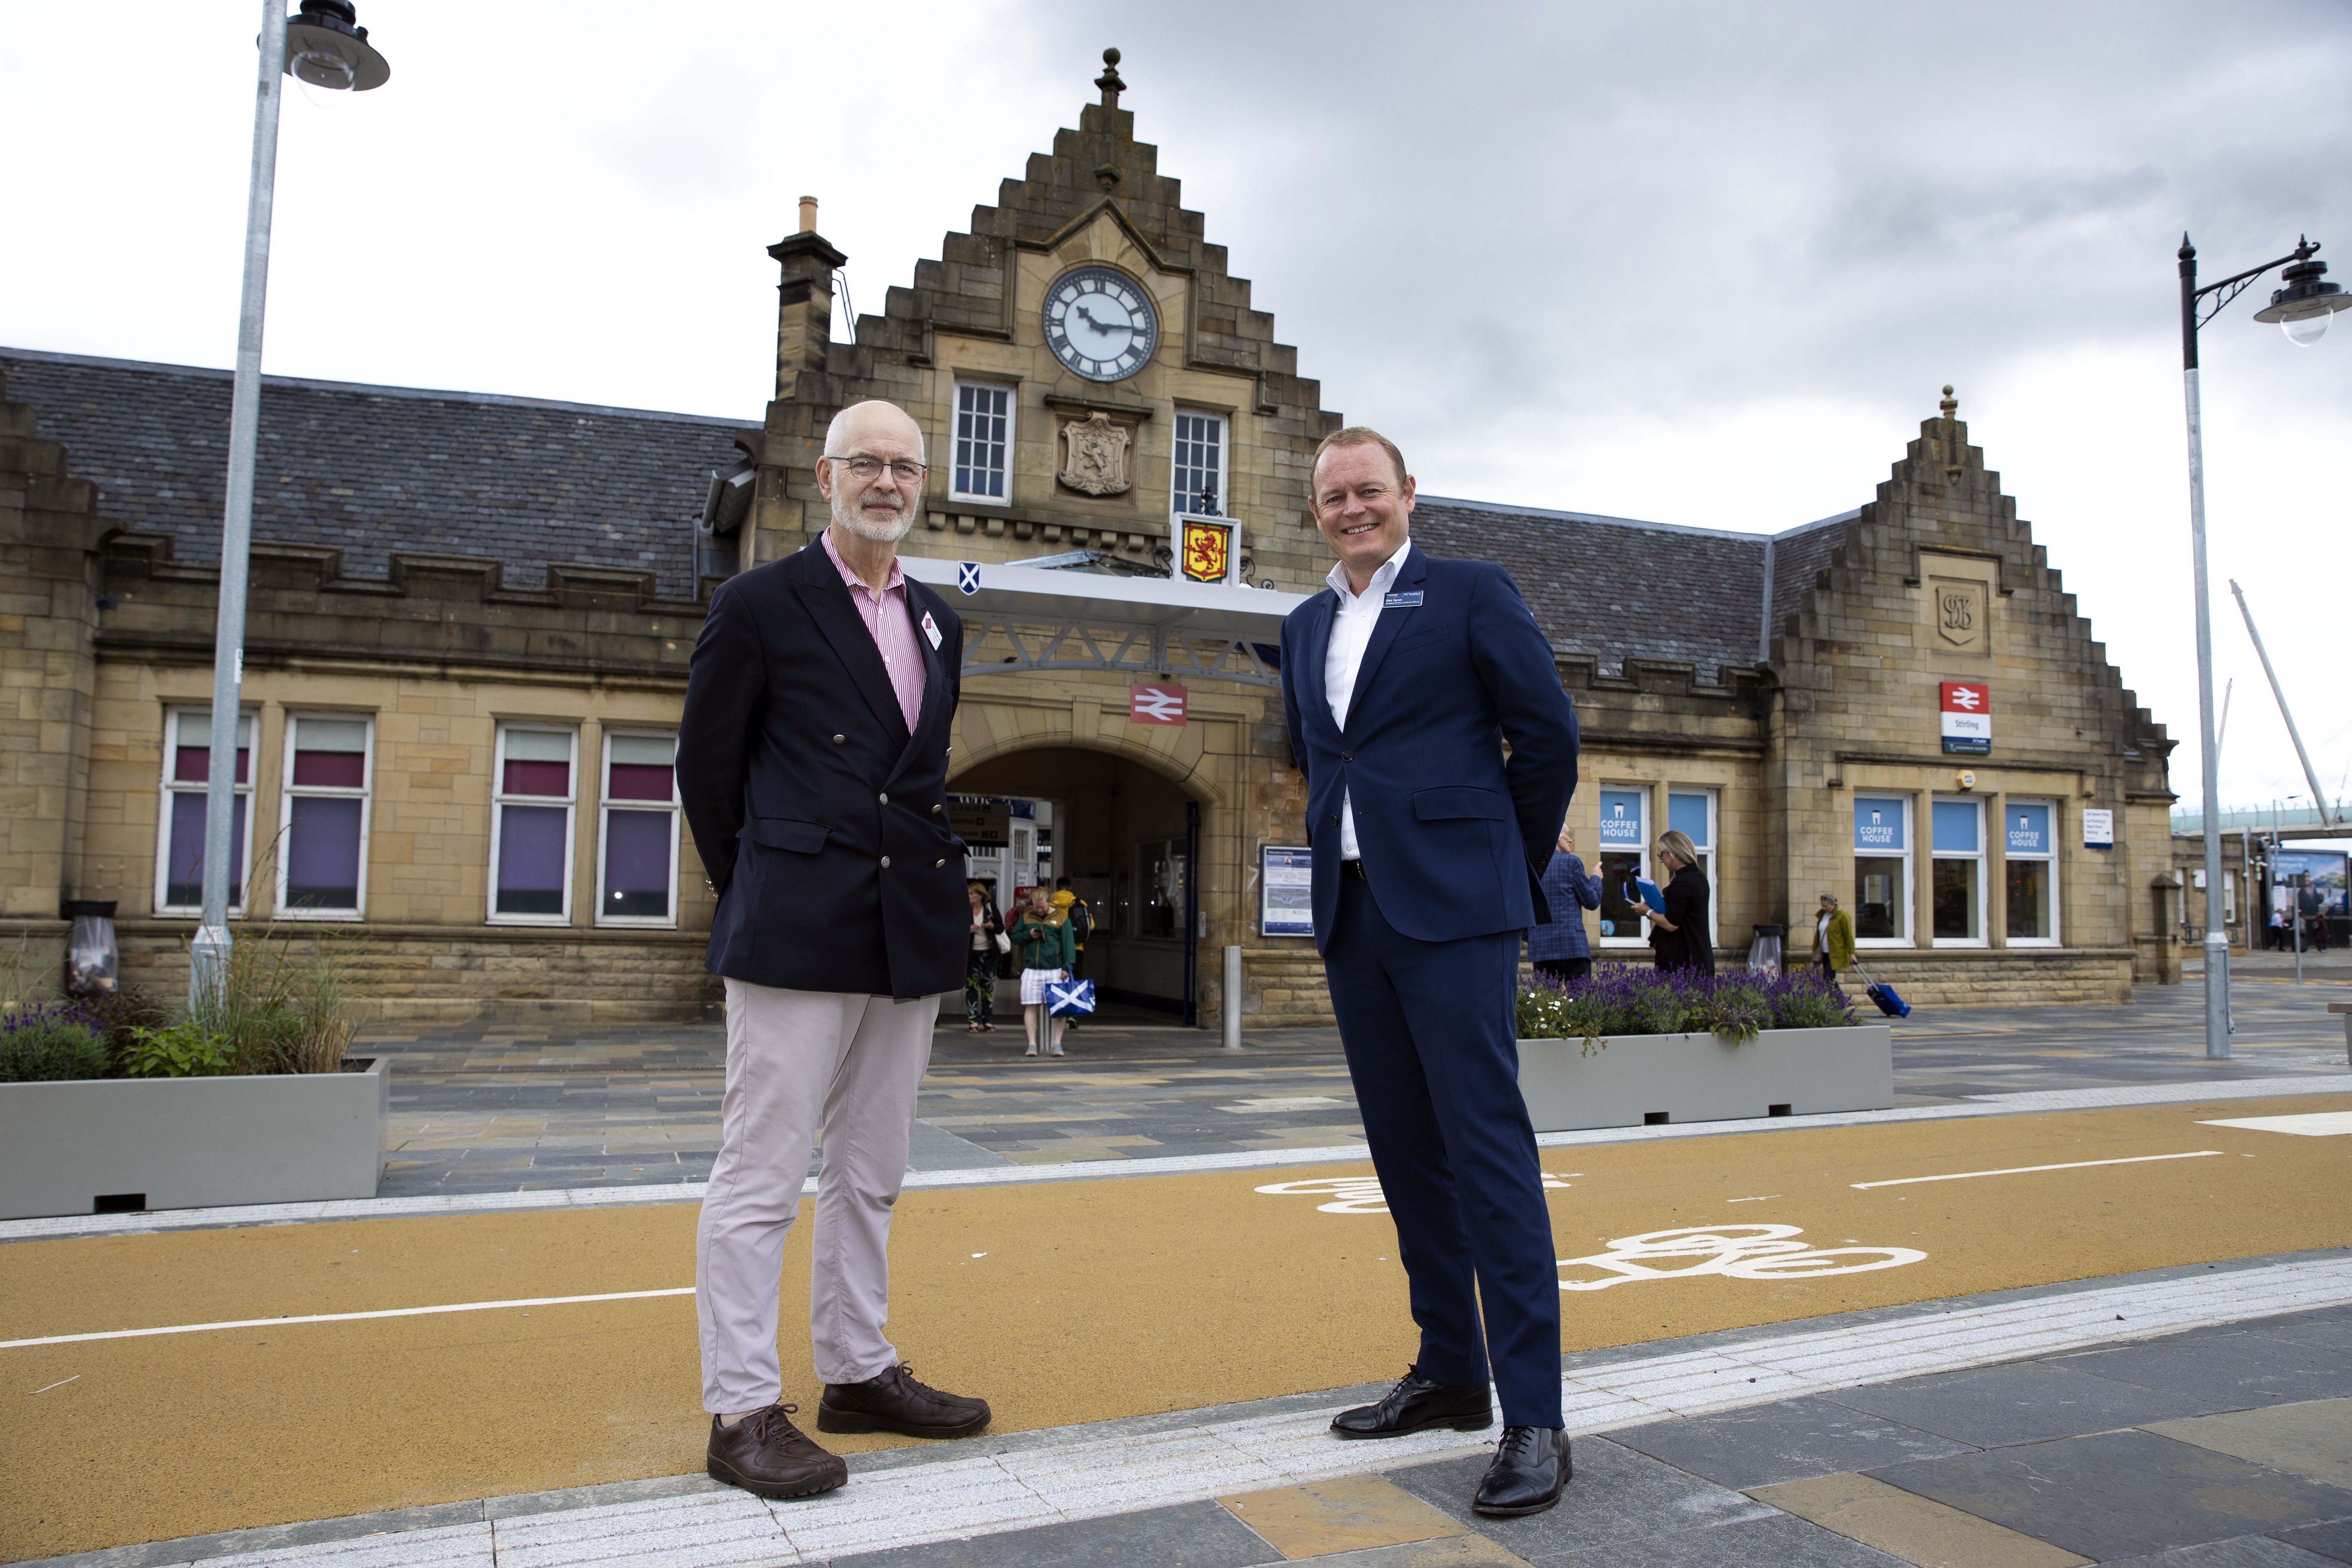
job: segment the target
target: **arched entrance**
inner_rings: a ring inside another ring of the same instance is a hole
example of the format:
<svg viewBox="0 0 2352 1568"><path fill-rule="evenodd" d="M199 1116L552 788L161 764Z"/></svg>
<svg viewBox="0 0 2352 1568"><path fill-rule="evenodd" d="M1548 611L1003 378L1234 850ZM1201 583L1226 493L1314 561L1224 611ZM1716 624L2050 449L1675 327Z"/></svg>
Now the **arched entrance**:
<svg viewBox="0 0 2352 1568"><path fill-rule="evenodd" d="M1048 882L1066 876L1095 913L1096 929L1088 940L1082 971L1107 1001L1195 1023L1200 985L1199 960L1201 803L1181 786L1137 762L1103 751L1059 745L1001 753L950 777L948 788L957 795L1006 797L1051 806L1034 820L1036 875ZM993 857L970 863L969 873L986 877L1004 861Z"/></svg>

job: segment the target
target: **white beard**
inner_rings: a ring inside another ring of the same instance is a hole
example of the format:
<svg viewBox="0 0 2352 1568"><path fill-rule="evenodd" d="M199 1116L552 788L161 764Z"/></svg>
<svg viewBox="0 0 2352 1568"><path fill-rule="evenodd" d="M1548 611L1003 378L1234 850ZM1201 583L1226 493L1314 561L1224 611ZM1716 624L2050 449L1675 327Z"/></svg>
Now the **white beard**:
<svg viewBox="0 0 2352 1568"><path fill-rule="evenodd" d="M832 520L849 533L873 542L895 543L909 531L915 518L915 503L911 500L903 501L901 512L895 522L877 523L869 521L845 501L837 489L831 504Z"/></svg>

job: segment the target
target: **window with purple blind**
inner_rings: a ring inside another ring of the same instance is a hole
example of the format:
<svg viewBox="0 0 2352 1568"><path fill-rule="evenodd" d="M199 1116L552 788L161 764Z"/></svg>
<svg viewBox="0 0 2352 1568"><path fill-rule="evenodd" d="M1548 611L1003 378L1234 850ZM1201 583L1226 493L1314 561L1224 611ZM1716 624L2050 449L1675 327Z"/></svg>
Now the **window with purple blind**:
<svg viewBox="0 0 2352 1568"><path fill-rule="evenodd" d="M159 913L196 914L201 912L206 793L209 771L211 715L209 710L173 710L166 713L162 810L160 815L155 903ZM238 721L231 837L232 879L228 900L232 912L241 911L245 902L244 886L248 869L247 818L250 811L252 717L245 714Z"/></svg>
<svg viewBox="0 0 2352 1568"><path fill-rule="evenodd" d="M675 925L675 889L678 815L675 786L675 736L668 734L607 733L605 740L600 885L597 917L600 923Z"/></svg>
<svg viewBox="0 0 2352 1568"><path fill-rule="evenodd" d="M293 918L357 918L362 910L372 721L363 717L293 715L288 721L287 762L279 896L280 912Z"/></svg>
<svg viewBox="0 0 2352 1568"><path fill-rule="evenodd" d="M569 917L573 772L576 737L573 731L503 726L499 731L493 825L491 918L559 924Z"/></svg>

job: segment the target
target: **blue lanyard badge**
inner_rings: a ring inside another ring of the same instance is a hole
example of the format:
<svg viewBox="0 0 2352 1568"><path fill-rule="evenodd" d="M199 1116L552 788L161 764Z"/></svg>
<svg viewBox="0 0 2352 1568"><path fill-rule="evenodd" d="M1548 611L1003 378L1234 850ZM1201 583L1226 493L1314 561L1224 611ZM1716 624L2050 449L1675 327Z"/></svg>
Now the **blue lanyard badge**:
<svg viewBox="0 0 2352 1568"><path fill-rule="evenodd" d="M1385 595L1382 601L1382 608L1413 608L1422 606L1424 593L1417 591L1391 593Z"/></svg>

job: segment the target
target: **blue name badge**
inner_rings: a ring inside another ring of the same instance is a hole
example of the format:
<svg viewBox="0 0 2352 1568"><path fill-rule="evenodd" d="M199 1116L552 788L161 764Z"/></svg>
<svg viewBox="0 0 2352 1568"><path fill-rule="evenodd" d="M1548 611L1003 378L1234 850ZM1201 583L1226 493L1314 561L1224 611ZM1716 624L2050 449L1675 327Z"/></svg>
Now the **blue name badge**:
<svg viewBox="0 0 2352 1568"><path fill-rule="evenodd" d="M1391 593L1385 595L1382 602L1382 608L1407 608L1421 607L1424 595L1421 590L1397 593Z"/></svg>

